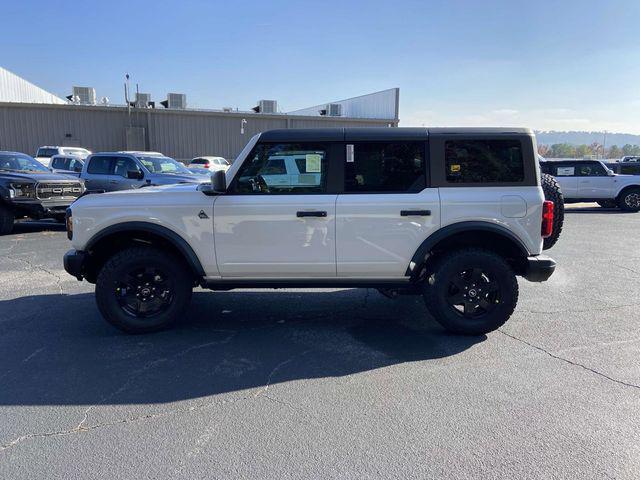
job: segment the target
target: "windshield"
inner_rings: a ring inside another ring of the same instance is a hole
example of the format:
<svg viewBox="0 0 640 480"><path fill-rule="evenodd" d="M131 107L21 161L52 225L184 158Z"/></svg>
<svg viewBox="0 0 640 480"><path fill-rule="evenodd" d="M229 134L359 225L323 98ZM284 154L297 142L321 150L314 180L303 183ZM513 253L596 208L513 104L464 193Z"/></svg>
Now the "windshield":
<svg viewBox="0 0 640 480"><path fill-rule="evenodd" d="M184 165L169 157L147 156L138 156L138 158L149 172L153 173L168 174L181 174L192 175L193 173L188 170Z"/></svg>
<svg viewBox="0 0 640 480"><path fill-rule="evenodd" d="M0 170L9 171L31 172L44 173L49 173L49 170L39 162L27 155L19 153L0 153Z"/></svg>

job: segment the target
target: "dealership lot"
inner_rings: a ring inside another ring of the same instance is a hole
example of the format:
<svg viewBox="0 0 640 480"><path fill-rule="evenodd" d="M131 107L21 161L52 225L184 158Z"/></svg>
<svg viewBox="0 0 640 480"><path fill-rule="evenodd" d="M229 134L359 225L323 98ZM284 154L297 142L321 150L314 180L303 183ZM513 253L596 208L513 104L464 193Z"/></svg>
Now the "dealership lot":
<svg viewBox="0 0 640 480"><path fill-rule="evenodd" d="M500 331L478 338L449 336L433 321L424 319L426 310L420 298L387 299L374 290L304 290L196 292L188 317L176 329L152 335L126 336L102 321L93 300L93 286L73 279L62 270L61 257L70 246L60 225L45 222L21 223L12 234L0 238L0 478L170 478L180 475L191 478L497 477L510 478L637 478L640 474L640 281L640 250L637 245L640 215L578 205L568 209L562 239L549 253L559 262L557 271L546 284L520 283L520 301L515 314Z"/></svg>

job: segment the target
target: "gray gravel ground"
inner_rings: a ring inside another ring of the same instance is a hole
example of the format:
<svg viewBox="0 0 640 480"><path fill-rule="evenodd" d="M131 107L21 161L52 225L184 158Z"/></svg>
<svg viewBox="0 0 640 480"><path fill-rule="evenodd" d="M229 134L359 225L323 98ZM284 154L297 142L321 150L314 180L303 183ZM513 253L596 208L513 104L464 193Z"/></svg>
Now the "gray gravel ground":
<svg viewBox="0 0 640 480"><path fill-rule="evenodd" d="M420 298L387 299L374 290L305 290L195 292L192 308L175 330L144 336L126 336L102 321L94 303L92 284L78 282L63 272L60 259L69 246L61 227L45 223L25 223L0 242L0 478L360 478L640 478L640 246L640 215L597 209L576 208L568 212L561 242L549 252L560 263L556 274L545 285L520 281L521 297L516 313L500 331L476 339L448 335L428 316Z"/></svg>

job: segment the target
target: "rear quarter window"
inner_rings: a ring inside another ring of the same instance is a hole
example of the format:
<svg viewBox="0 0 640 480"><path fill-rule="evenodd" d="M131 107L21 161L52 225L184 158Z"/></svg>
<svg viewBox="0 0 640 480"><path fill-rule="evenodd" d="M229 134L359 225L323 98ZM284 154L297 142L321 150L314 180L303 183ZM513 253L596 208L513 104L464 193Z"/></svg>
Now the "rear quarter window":
<svg viewBox="0 0 640 480"><path fill-rule="evenodd" d="M87 174L100 174L107 175L111 173L112 157L92 157L89 161L87 168Z"/></svg>
<svg viewBox="0 0 640 480"><path fill-rule="evenodd" d="M445 140L445 170L446 182L455 184L512 183L523 182L525 177L523 152L521 141L513 139L479 140L462 140Z"/></svg>

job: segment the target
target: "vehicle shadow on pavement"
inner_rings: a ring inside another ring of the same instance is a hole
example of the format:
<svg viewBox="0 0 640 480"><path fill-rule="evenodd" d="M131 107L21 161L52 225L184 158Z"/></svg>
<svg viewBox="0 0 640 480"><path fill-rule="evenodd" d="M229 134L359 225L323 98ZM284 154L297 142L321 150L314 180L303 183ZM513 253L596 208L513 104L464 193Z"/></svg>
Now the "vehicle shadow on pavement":
<svg viewBox="0 0 640 480"><path fill-rule="evenodd" d="M347 289L327 292L286 291L196 292L190 309L175 329L148 335L125 335L104 322L96 308L93 294L29 296L0 302L0 348L3 352L0 367L0 405L42 405L135 404L179 401L299 380L343 376L401 363L442 358L464 351L487 337L450 336L429 317L421 298L408 296L391 301L374 290Z"/></svg>

